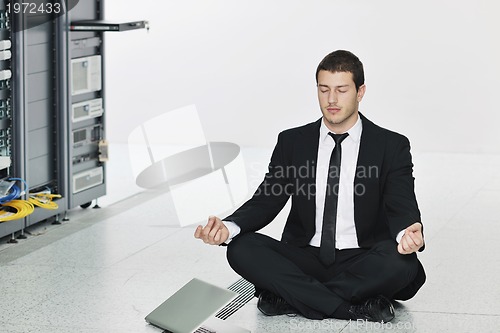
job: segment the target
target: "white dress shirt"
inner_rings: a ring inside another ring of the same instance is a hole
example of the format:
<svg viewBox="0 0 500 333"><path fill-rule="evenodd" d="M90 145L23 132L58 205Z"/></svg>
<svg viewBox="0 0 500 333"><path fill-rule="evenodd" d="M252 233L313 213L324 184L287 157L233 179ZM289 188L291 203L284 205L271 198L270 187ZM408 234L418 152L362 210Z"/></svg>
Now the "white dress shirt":
<svg viewBox="0 0 500 333"><path fill-rule="evenodd" d="M355 177L362 130L362 120L358 115L358 120L352 128L348 130L349 136L342 141L341 170L340 174L336 226L336 248L340 249L359 248L354 219L354 181ZM309 244L316 247L320 247L323 219L323 213L324 209L330 157L336 143L328 133L330 132L323 120L321 120L316 176L316 214L315 221L316 231ZM229 221L223 221L229 232L229 237L226 243L228 244L233 238L239 234L241 230L239 226L233 222ZM396 236L396 240L399 244L404 233L404 229Z"/></svg>

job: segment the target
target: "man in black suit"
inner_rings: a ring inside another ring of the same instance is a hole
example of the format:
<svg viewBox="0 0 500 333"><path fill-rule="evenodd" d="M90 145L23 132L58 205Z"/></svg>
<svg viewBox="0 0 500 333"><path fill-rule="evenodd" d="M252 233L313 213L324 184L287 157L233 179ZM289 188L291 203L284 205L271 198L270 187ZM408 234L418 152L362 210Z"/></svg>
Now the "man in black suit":
<svg viewBox="0 0 500 333"><path fill-rule="evenodd" d="M216 217L210 217L206 226L198 226L194 236L211 245L228 244L227 257L232 269L255 285L259 308L265 315L275 315L297 313L312 319L331 318L388 322L394 318L394 309L391 300L405 300L413 297L425 281L425 274L416 254L424 248L421 218L414 191L413 167L408 138L375 125L359 112L358 108L365 92L363 65L355 55L348 51L338 50L327 55L318 66L316 76L319 102L323 116L318 121L280 133L265 178L251 199L222 221ZM291 209L280 241L255 232L272 222L291 196L292 202Z"/></svg>

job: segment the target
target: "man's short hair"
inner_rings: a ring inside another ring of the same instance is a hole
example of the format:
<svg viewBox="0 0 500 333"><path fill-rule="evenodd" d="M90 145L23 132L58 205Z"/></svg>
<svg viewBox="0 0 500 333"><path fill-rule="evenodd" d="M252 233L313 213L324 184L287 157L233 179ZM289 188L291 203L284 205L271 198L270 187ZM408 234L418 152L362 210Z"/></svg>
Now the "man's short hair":
<svg viewBox="0 0 500 333"><path fill-rule="evenodd" d="M327 55L323 59L319 64L316 73L316 81L318 84L318 74L321 70L325 70L333 73L338 72L348 72L352 73L353 79L357 91L360 86L364 84L364 74L363 65L357 56L350 52L345 50L337 50Z"/></svg>

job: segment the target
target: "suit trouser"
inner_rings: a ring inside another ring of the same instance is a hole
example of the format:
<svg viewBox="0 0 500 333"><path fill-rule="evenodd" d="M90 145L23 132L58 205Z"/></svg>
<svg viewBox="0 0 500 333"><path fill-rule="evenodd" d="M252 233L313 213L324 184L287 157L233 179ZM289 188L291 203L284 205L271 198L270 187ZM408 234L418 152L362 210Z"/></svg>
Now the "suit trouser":
<svg viewBox="0 0 500 333"><path fill-rule="evenodd" d="M331 317L335 310L344 302L357 303L378 295L383 295L391 299L407 299L413 296L425 280L425 274L415 254L401 255L397 250L397 242L389 240L377 243L371 249L355 249L337 250L335 263L328 267L323 265L319 259L319 248L310 246L300 247L276 240L264 235L251 232L238 236L228 245L227 254L228 261L232 268L244 278L255 285L257 291L266 289L280 296L307 318L320 319ZM416 287L411 285L416 280L421 280Z"/></svg>

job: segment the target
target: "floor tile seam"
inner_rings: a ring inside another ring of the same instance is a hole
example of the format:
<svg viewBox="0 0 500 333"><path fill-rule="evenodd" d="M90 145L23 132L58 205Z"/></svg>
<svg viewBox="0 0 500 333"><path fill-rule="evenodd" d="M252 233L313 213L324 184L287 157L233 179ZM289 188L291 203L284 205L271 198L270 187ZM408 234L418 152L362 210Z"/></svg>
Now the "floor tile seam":
<svg viewBox="0 0 500 333"><path fill-rule="evenodd" d="M63 224L55 227L44 234L31 236L19 243L11 247L6 248L1 252L13 252L10 258L6 258L6 260L0 260L0 265L2 264L9 263L33 252L40 249L50 245L57 241L69 236L86 228L91 225L86 226L82 225L75 229L75 224L72 224L73 228L64 228L68 224ZM44 237L49 235L47 234L50 233L50 238Z"/></svg>
<svg viewBox="0 0 500 333"><path fill-rule="evenodd" d="M351 326L351 320L348 320L346 324L339 332L340 333L347 329L348 329L349 326Z"/></svg>
<svg viewBox="0 0 500 333"><path fill-rule="evenodd" d="M47 332L53 331L55 329L62 329L66 330L68 329L72 329L72 332L77 332L83 329L83 332L104 332L101 327L85 327L81 325L79 326L58 325L38 324L32 324L14 323L10 322L0 321L0 327L4 328L6 324L16 329L22 328L35 329L46 329ZM118 330L113 330L116 331L128 333L136 332L136 330L126 330L121 328ZM21 331L8 330L7 332L17 333Z"/></svg>
<svg viewBox="0 0 500 333"><path fill-rule="evenodd" d="M460 312L456 312L436 311L424 311L412 310L407 311L410 313L417 313L434 314L453 315L465 315L469 316L488 317L500 317L500 314L494 314L478 313Z"/></svg>
<svg viewBox="0 0 500 333"><path fill-rule="evenodd" d="M152 247L163 241L168 238L169 238L182 231L184 229L182 228L177 228L179 229L175 231L156 241L126 256L126 257L119 260L109 265L109 269L128 259L147 249Z"/></svg>
<svg viewBox="0 0 500 333"><path fill-rule="evenodd" d="M63 264L25 264L9 263L5 265L0 264L0 268L3 267L12 267L21 268L25 267L28 268L32 267L36 268L38 267L53 268L68 268L90 270L94 271L98 270L97 274L101 271L111 269L118 269L122 270L135 271L139 270L142 272L167 272L167 270L158 270L158 268L152 268L148 269L147 267L132 268L124 267L117 267L115 266L122 261L119 261L108 265L98 266L79 266ZM191 268L184 268L180 267L177 271L186 273L187 272L191 272Z"/></svg>
<svg viewBox="0 0 500 333"><path fill-rule="evenodd" d="M34 243L42 241L46 242L46 239L41 239L43 238L47 238L43 236L49 236L48 233L50 233L51 238L55 238L59 239L61 235L58 234L61 233L62 229L67 229L64 224L59 226L58 226L44 234L28 234L28 238L21 241L13 246L6 249L7 250L12 249L10 250L17 249L24 246L24 247L28 246L26 244L30 245ZM78 231L81 229L77 230Z"/></svg>
<svg viewBox="0 0 500 333"><path fill-rule="evenodd" d="M36 267L55 268L53 269L62 268L85 269L94 271L97 270L103 270L111 267L107 265L103 266L79 266L63 264L17 264L13 263L15 264L10 264L7 266L20 267ZM0 267L5 267L1 265L0 265Z"/></svg>
<svg viewBox="0 0 500 333"><path fill-rule="evenodd" d="M41 249L54 243L55 242L65 238L85 229L90 226L84 226L82 223L82 227L76 228L63 228L64 225L60 227L57 227L57 230L50 230L50 238L46 238L47 234L31 236L26 240L23 240L22 243L6 248L0 251L0 253L9 255L3 255L0 261L0 266L8 264L29 254Z"/></svg>
<svg viewBox="0 0 500 333"><path fill-rule="evenodd" d="M84 227L82 228L78 228L78 231L84 229L89 226L94 225L103 221L107 218L111 218L136 207L127 203L138 196L143 197L140 203L146 202L149 198L149 193L142 193L140 194L132 195L117 202L112 203L108 206L99 208L99 210L93 211L69 211L70 216L66 216L70 219L66 222L52 228L47 232L53 232L60 229L62 227L76 225Z"/></svg>
<svg viewBox="0 0 500 333"><path fill-rule="evenodd" d="M135 207L132 205L127 205L128 201L133 199L137 195L133 195L109 206L94 214L90 212L85 212L70 217L70 221L64 222L60 225L56 225L51 228L45 233L40 235L32 236L20 243L10 247L1 250L0 252L18 251L28 246L35 247L34 251L51 244L54 242L74 234L96 224L104 222L107 218L111 218L130 209ZM33 248L27 253L19 253L20 255L14 255L4 261L0 260L0 265L11 262L33 252ZM50 233L51 238L49 243L44 236L47 236ZM142 200L147 200L149 196L147 192ZM123 210L121 206L125 206ZM89 220L84 220L86 218Z"/></svg>
<svg viewBox="0 0 500 333"><path fill-rule="evenodd" d="M114 217L125 212L129 210L134 209L159 195L155 192L145 190L131 195L116 202L111 203L107 206L100 208L96 211L83 212L83 214L79 214L70 217L72 222L76 223L89 224L93 225L102 221L107 218ZM92 217L88 222L84 219ZM160 195L161 194L165 194L165 191L161 191ZM130 204L136 201L136 204ZM93 217L98 217L98 219L94 219Z"/></svg>
<svg viewBox="0 0 500 333"><path fill-rule="evenodd" d="M28 228L24 228L24 232L25 234L28 233L28 239L24 240L23 239L20 243L12 244L12 245L0 250L0 252L6 251L19 246L20 245L26 244L26 240L36 239L36 237L43 236L47 234L47 233L42 234L38 235L33 235L27 232L26 229ZM63 224L62 224L58 226L54 226L47 232L51 232L56 230L65 225Z"/></svg>
<svg viewBox="0 0 500 333"><path fill-rule="evenodd" d="M34 328L53 329L71 329L73 333L74 332L77 332L78 329L84 329L84 332L101 332L102 327L96 327L98 326L90 327L86 327L82 325L78 325L76 324L72 325L56 324L57 325L51 324L28 324L18 323L6 322L5 324L10 325L13 327L26 327L36 329ZM120 328L120 332L130 332L128 331L122 331ZM1 321L0 324L3 324Z"/></svg>

